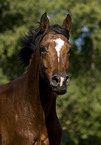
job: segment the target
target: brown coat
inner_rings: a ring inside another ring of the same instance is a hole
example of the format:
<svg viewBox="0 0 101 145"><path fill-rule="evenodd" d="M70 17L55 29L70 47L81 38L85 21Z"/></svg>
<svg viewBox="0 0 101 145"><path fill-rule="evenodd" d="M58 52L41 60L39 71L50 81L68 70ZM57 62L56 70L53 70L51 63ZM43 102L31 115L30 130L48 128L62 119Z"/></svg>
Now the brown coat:
<svg viewBox="0 0 101 145"><path fill-rule="evenodd" d="M39 89L39 66L40 62L39 55L39 49L34 55L33 57L35 61L34 62L32 58L32 61L30 65L30 68L26 74L15 80L7 84L0 87L0 145L32 145L37 139L37 145L41 144L44 145L44 142L48 136L47 133L45 125L45 121L44 112L41 105ZM47 140L47 145L48 145L48 138Z"/></svg>

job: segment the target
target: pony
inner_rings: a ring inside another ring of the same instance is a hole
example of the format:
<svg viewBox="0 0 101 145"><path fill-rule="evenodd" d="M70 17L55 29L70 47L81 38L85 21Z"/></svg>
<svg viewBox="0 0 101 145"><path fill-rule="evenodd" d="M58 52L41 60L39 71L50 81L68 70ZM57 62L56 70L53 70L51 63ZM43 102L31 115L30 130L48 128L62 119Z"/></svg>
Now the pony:
<svg viewBox="0 0 101 145"><path fill-rule="evenodd" d="M69 75L68 77L67 72L69 65L69 58L71 46L69 43L69 34L71 26L71 16L68 14L64 20L62 26L56 24L52 25L49 24L49 20L45 12L41 17L40 24L38 28L30 31L29 35L22 40L22 48L19 53L19 56L23 64L28 67L27 72L23 75L7 84L0 86L0 145L60 145L61 141L62 133L61 124L60 126L59 120L56 113L56 101L57 95L61 95L66 93L67 87L69 83Z"/></svg>

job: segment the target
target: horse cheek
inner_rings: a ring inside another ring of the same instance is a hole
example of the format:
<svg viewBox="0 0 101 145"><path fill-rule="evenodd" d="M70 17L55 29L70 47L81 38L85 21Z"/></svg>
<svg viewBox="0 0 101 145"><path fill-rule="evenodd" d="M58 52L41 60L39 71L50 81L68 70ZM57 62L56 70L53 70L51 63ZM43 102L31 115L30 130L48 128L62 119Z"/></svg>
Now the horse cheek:
<svg viewBox="0 0 101 145"><path fill-rule="evenodd" d="M66 70L68 70L69 66L69 58L67 56L66 63Z"/></svg>

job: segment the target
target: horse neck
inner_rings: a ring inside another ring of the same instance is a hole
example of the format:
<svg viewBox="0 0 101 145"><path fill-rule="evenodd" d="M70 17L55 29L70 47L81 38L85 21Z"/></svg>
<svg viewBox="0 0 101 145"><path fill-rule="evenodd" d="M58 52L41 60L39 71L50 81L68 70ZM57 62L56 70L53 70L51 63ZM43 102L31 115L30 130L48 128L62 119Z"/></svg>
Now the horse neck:
<svg viewBox="0 0 101 145"><path fill-rule="evenodd" d="M37 76L39 76L39 71L40 61L40 57L39 50L35 50L37 51L32 55L32 58L30 62L27 74L28 74L28 80L33 81L35 81Z"/></svg>
<svg viewBox="0 0 101 145"><path fill-rule="evenodd" d="M37 51L33 54L31 62L29 66L29 68L26 75L27 81L27 91L29 96L32 101L33 99L35 103L36 100L37 102L40 100L39 87L39 73L40 59L40 55L38 50L35 50ZM33 98L34 96L34 100Z"/></svg>
<svg viewBox="0 0 101 145"><path fill-rule="evenodd" d="M42 106L45 113L46 119L46 121L48 117L50 112L52 111L53 110L51 109L56 110L56 95L52 89L50 85L45 79L44 77L43 79L40 75L39 80L40 97Z"/></svg>

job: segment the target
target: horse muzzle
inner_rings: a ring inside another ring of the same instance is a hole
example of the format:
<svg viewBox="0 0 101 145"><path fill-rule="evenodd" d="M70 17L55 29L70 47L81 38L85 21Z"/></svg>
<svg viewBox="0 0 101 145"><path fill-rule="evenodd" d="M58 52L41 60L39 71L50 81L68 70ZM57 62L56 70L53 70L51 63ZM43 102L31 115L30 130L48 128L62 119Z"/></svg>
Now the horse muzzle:
<svg viewBox="0 0 101 145"><path fill-rule="evenodd" d="M69 76L65 75L58 74L54 74L51 79L50 83L53 89L57 95L61 95L65 94L67 90L67 86L69 85L70 80Z"/></svg>

